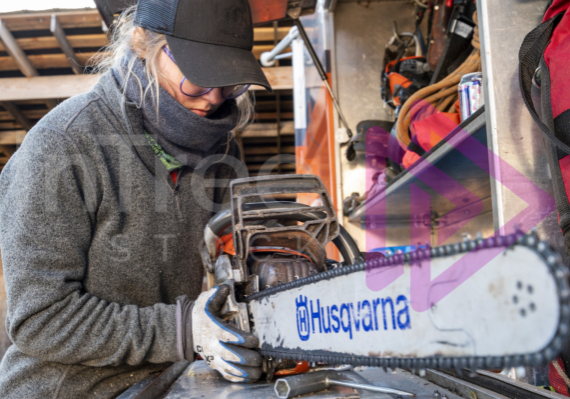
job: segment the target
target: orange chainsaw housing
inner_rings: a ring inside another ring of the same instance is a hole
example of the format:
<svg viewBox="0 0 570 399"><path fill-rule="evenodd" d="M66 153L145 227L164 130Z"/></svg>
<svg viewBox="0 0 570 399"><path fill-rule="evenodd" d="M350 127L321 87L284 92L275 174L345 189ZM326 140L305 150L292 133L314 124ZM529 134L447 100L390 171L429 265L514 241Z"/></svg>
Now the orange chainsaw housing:
<svg viewBox="0 0 570 399"><path fill-rule="evenodd" d="M230 233L223 236L218 239L218 253L225 253L234 256L236 255L233 239L233 233ZM304 361L298 361L295 368L279 370L275 372L275 376L281 377L282 376L287 376L305 373L309 371L310 367L308 362ZM310 257L298 251L286 248L279 248L281 249L271 248L254 247L250 248L250 252L278 252L296 255L297 256L302 256L312 262Z"/></svg>
<svg viewBox="0 0 570 399"><path fill-rule="evenodd" d="M385 73L386 73L389 84L390 92L394 101L394 105L398 106L402 104L401 103L399 96L394 96L394 92L395 94L401 88L408 88L413 82L401 74L394 72L390 72L395 65L397 61L395 60L386 65ZM416 59L423 59L426 57L420 56L413 56L400 59L399 62L407 60Z"/></svg>

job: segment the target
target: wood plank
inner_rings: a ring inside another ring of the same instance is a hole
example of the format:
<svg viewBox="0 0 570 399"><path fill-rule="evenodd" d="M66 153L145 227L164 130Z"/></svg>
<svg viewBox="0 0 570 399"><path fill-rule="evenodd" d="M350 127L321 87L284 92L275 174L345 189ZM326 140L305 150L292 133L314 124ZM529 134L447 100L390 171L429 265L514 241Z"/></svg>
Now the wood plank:
<svg viewBox="0 0 570 399"><path fill-rule="evenodd" d="M257 114L256 112L254 119L257 120L272 119L276 119L277 117L277 113L275 112L258 112ZM294 117L294 113L292 112L281 112L281 118L286 119L293 119Z"/></svg>
<svg viewBox="0 0 570 399"><path fill-rule="evenodd" d="M278 169L277 164L270 164L262 165L264 164L259 164L257 165L247 165L248 170L251 172L258 172L263 170L264 172L275 171ZM285 164L281 164L281 171L283 172L287 172L294 171L296 170L296 166L295 164L283 163Z"/></svg>
<svg viewBox="0 0 570 399"><path fill-rule="evenodd" d="M109 43L108 36L104 33L99 34L81 35L68 35L67 37L72 47L77 48L87 48L91 47L96 48L107 46ZM15 39L23 50L35 50L59 48L59 45L55 37L51 36L42 36L44 37L24 38ZM255 28L254 32L255 36L255 41L273 41L273 28ZM288 32L290 28L279 28L279 39L281 40ZM1 41L0 44L0 51L6 51L6 50Z"/></svg>
<svg viewBox="0 0 570 399"><path fill-rule="evenodd" d="M272 146L276 146L276 137L258 137L256 138L243 138L244 144L246 146L261 146L265 145ZM282 136L282 145L295 145L295 136Z"/></svg>
<svg viewBox="0 0 570 399"><path fill-rule="evenodd" d="M4 21L0 18L0 38L4 44L10 56L8 57L1 57L8 60L12 65L11 70L15 70L20 69L23 74L27 77L39 76L39 74L18 44Z"/></svg>
<svg viewBox="0 0 570 399"><path fill-rule="evenodd" d="M0 145L17 145L21 144L23 140L27 133L27 130L16 130L12 131L0 131Z"/></svg>
<svg viewBox="0 0 570 399"><path fill-rule="evenodd" d="M269 158L273 157L275 155L250 155L246 157L246 163L249 164L259 163L263 163L267 162Z"/></svg>
<svg viewBox="0 0 570 399"><path fill-rule="evenodd" d="M56 38L59 45L61 49L65 55L70 66L74 73L78 75L83 74L84 70L83 64L80 63L58 19L57 15L53 14L51 20L50 30Z"/></svg>
<svg viewBox="0 0 570 399"><path fill-rule="evenodd" d="M98 48L103 47L109 44L107 35L102 33L103 34L83 35L72 35L67 37L72 47L76 48L81 47L89 47ZM16 39L16 41L23 50L38 50L59 48L59 45L55 37L51 36L43 36L45 37L24 38ZM0 41L0 51L6 51L6 49Z"/></svg>
<svg viewBox="0 0 570 399"><path fill-rule="evenodd" d="M248 165L256 165L260 166L264 164L269 165L275 165L280 164L282 165L295 164L295 156L292 154L280 154L279 156L275 155L271 156L249 156L245 159Z"/></svg>
<svg viewBox="0 0 570 399"><path fill-rule="evenodd" d="M255 105L255 109L258 111L275 111L277 107L277 102L275 101L256 101ZM292 111L294 107L294 105L293 101L281 101L280 104L280 108L282 112Z"/></svg>
<svg viewBox="0 0 570 399"><path fill-rule="evenodd" d="M43 54L39 55L31 55L27 57L33 66L37 69L69 68L69 63L65 54ZM18 65L12 57L0 57L0 71L9 71L18 69ZM92 65L93 62L89 60L96 54L101 54L96 52L89 52L85 53L76 53L77 59L84 65Z"/></svg>
<svg viewBox="0 0 570 399"><path fill-rule="evenodd" d="M24 117L30 120L38 120L40 119L47 114L48 110L47 109L45 110L20 110L20 111ZM0 121L10 121L15 120L14 116L9 112L5 111L4 112L0 111Z"/></svg>
<svg viewBox="0 0 570 399"><path fill-rule="evenodd" d="M8 157L10 157L15 153L16 149L16 147L12 145L0 145L0 151Z"/></svg>
<svg viewBox="0 0 570 399"><path fill-rule="evenodd" d="M30 100L20 101L17 102L17 105L35 105L44 104L45 102L41 100L35 99L34 100ZM1 80L0 80L1 83L3 81Z"/></svg>
<svg viewBox="0 0 570 399"><path fill-rule="evenodd" d="M262 53L271 51L276 46L272 45L255 45L252 51L257 59L259 60ZM289 47L283 51L283 53L292 52L291 47Z"/></svg>
<svg viewBox="0 0 570 399"><path fill-rule="evenodd" d="M241 138L249 138L272 137L277 137L277 123L255 123L250 125L239 134ZM281 134L289 136L295 134L294 122L281 122Z"/></svg>
<svg viewBox="0 0 570 399"><path fill-rule="evenodd" d="M2 17L10 31L35 30L49 30L50 26L52 12L30 12L20 14L6 15ZM101 17L97 10L82 10L78 11L55 12L58 17L64 29L68 28L95 27L102 27L102 22Z"/></svg>
<svg viewBox="0 0 570 399"><path fill-rule="evenodd" d="M23 130L23 126L18 123L19 122L13 121L9 121L5 122L0 122L0 130Z"/></svg>
<svg viewBox="0 0 570 399"><path fill-rule="evenodd" d="M264 101L268 100L275 101L275 95L278 93L261 92L260 93L256 93L256 98L260 101ZM292 90L293 89L288 89L290 90L282 90L277 94L291 96L293 95Z"/></svg>
<svg viewBox="0 0 570 399"><path fill-rule="evenodd" d="M59 99L68 98L85 92L91 89L99 79L99 75L62 75L60 76L48 76L28 78L6 78L0 79L0 101L15 101L40 100L59 98ZM293 87L291 67L275 67L271 68L263 68L269 82L275 90L289 90ZM255 86L251 90L265 90L265 89Z"/></svg>
<svg viewBox="0 0 570 399"><path fill-rule="evenodd" d="M36 69L41 69L64 68L69 67L66 54L41 54L39 55L30 55L26 57ZM19 69L19 64L11 57L0 57L0 71L10 71ZM93 65L94 60L90 60L95 54L110 55L110 53L100 52L87 52L85 53L76 53L77 58L82 65ZM265 51L271 50L274 46L255 46L253 51L257 58ZM18 58L22 60L26 58ZM28 77L27 73L23 73Z"/></svg>
<svg viewBox="0 0 570 399"><path fill-rule="evenodd" d="M274 90L289 90L293 89L293 72L292 67L282 66L284 67L280 67L262 68L263 69L270 84ZM265 91L265 89L261 87L257 86L253 86L251 90L258 90Z"/></svg>
<svg viewBox="0 0 570 399"><path fill-rule="evenodd" d="M0 105L6 110L8 114L10 114L15 121L16 122L21 125L24 129L29 131L34 125L22 112L13 102L0 102Z"/></svg>
<svg viewBox="0 0 570 399"><path fill-rule="evenodd" d="M48 30L50 25L50 20L52 13L44 12L26 12L26 13L8 15L2 16L7 23L8 28L13 31L30 30ZM102 20L97 10L79 10L77 11L67 11L55 13L59 18L63 28L98 27L102 27ZM253 30L255 34L254 41L268 41L273 40L273 27L257 27ZM289 31L290 27L279 27L278 32L279 40L286 36Z"/></svg>
<svg viewBox="0 0 570 399"><path fill-rule="evenodd" d="M272 154L277 155L277 147L273 146L251 147L245 146L245 152L244 150L245 155L257 155ZM281 151L284 153L291 153L289 154L295 153L295 146L283 146Z"/></svg>
<svg viewBox="0 0 570 399"><path fill-rule="evenodd" d="M274 41L274 27L259 27L254 29L254 41ZM291 27L278 27L277 32L278 40L282 40L290 31Z"/></svg>

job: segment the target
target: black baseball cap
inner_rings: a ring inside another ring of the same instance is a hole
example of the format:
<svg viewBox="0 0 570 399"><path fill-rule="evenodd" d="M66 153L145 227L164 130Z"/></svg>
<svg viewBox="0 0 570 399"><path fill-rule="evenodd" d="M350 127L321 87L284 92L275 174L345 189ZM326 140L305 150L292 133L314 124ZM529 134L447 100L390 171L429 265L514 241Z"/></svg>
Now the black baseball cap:
<svg viewBox="0 0 570 399"><path fill-rule="evenodd" d="M272 92L271 87L261 67L252 52L253 44L253 28L251 12L248 0L138 0L134 22L137 26L166 35L166 40L180 70L190 82L203 87L219 87L243 84L259 85Z"/></svg>

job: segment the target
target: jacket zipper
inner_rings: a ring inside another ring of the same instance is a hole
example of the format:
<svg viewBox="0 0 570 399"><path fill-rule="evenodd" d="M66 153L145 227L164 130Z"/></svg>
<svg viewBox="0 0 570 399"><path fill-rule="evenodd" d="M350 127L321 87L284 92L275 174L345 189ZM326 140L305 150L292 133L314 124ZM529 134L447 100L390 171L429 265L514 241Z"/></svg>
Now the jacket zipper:
<svg viewBox="0 0 570 399"><path fill-rule="evenodd" d="M181 168L178 172L177 177L177 182L174 186L174 188L172 188L171 182L174 183L172 178L168 175L168 177L163 176L164 179L166 184L171 190L175 199L177 214L178 219L182 221L183 217L178 194L180 189L180 178L182 170Z"/></svg>
<svg viewBox="0 0 570 399"><path fill-rule="evenodd" d="M183 217L180 204L180 199L178 194L180 190L180 179L182 172L182 168L180 168L177 173L177 177L175 186L173 190L174 195L179 219L182 221Z"/></svg>

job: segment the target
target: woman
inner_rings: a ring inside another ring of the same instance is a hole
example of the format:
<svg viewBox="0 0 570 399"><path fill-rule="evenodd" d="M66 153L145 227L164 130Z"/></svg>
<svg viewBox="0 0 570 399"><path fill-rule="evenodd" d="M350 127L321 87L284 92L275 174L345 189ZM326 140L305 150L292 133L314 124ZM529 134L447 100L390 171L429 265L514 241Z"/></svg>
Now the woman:
<svg viewBox="0 0 570 399"><path fill-rule="evenodd" d="M225 377L233 381L251 381L259 377L260 356L250 349L258 344L253 335L233 329L215 317L227 294L227 286L200 294L203 274L198 248L204 226L220 204L229 199L229 181L237 175L239 151L230 131L246 123L252 109L246 88L253 83L271 89L252 52L253 32L248 0L139 0L136 10L127 10L115 32L111 59L102 63L101 69L109 68L92 91L65 101L45 117L31 131L3 171L0 181L0 240L8 297L7 329L13 344L0 365L0 397L4 399L40 399L115 398L140 379L165 369L174 361L193 360L195 350Z"/></svg>

